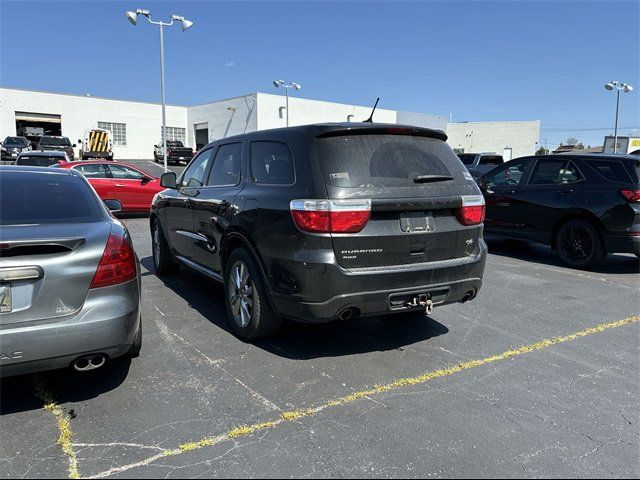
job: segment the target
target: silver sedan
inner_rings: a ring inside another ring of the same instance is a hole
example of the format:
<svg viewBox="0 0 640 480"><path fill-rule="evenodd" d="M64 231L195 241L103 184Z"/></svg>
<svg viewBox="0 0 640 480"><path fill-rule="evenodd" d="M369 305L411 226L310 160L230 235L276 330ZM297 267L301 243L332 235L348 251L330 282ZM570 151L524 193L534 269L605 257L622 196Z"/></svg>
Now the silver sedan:
<svg viewBox="0 0 640 480"><path fill-rule="evenodd" d="M140 289L140 267L127 229L113 217L86 180L72 170L30 167L0 166L0 377L68 367L83 371L98 369L110 360L124 355L137 356L141 348ZM110 209L118 210L118 202L111 201Z"/></svg>

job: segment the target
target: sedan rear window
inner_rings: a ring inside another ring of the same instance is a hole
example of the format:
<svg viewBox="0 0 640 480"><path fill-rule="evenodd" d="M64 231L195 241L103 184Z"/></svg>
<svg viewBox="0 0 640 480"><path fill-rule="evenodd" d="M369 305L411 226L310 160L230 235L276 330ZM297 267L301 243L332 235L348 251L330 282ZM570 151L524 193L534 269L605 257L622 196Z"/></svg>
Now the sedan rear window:
<svg viewBox="0 0 640 480"><path fill-rule="evenodd" d="M94 194L87 184L80 178L57 174L22 172L0 172L0 225L50 224L57 223L87 223L99 221L103 219L104 214Z"/></svg>
<svg viewBox="0 0 640 480"><path fill-rule="evenodd" d="M317 139L318 157L326 184L338 187L416 187L414 179L424 176L434 176L451 177L450 167L455 168L459 163L455 154L442 140L419 136L380 134L371 135L348 135Z"/></svg>
<svg viewBox="0 0 640 480"><path fill-rule="evenodd" d="M67 137L59 137L43 136L40 140L39 145L54 146L70 147L71 143Z"/></svg>

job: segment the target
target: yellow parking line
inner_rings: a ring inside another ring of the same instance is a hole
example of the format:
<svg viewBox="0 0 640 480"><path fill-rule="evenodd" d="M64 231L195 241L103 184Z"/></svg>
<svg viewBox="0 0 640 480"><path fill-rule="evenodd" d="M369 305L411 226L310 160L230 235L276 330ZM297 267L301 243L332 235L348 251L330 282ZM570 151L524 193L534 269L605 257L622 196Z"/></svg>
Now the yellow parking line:
<svg viewBox="0 0 640 480"><path fill-rule="evenodd" d="M640 322L640 316L633 316L620 320L601 324L597 326L588 328L575 333L544 340L482 359L464 362L454 366L429 372L419 376L400 379L368 389L355 392L337 399L331 400L317 407L284 412L275 420L237 427L223 434L213 437L206 437L198 441L183 444L138 462L113 468L88 478L103 478L135 468L148 465L160 459L216 445L224 441L248 436L260 431L274 428L283 423L295 421L305 417L311 417L326 409L346 405L371 396L385 392L396 390L409 386L423 384L430 381L481 366L491 364L567 342L598 333L606 330Z"/></svg>
<svg viewBox="0 0 640 480"><path fill-rule="evenodd" d="M44 410L52 414L56 420L59 432L59 437L57 443L61 446L63 451L67 457L69 462L68 473L69 478L74 479L80 478L77 459L75 452L72 445L72 433L69 416L64 413L55 401L53 395L47 391L45 386L41 379L36 377L34 381L34 388L37 396L44 404Z"/></svg>

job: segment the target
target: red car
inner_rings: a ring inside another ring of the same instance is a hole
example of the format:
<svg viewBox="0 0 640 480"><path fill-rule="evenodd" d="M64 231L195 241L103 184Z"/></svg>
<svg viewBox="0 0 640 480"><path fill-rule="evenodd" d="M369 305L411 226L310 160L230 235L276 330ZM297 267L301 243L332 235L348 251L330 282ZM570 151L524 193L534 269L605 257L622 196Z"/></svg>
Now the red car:
<svg viewBox="0 0 640 480"><path fill-rule="evenodd" d="M87 178L102 200L113 199L119 200L122 205L122 212L128 213L143 212L148 212L155 194L165 189L160 186L160 180L146 172L130 164L107 161L80 161L60 164L59 168L74 169Z"/></svg>

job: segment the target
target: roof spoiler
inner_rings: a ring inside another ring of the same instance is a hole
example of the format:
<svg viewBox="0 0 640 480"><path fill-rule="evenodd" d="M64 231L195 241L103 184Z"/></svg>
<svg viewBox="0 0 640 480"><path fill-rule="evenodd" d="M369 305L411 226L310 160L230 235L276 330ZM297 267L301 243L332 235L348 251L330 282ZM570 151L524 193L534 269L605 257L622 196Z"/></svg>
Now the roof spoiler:
<svg viewBox="0 0 640 480"><path fill-rule="evenodd" d="M323 138L358 135L396 135L415 136L439 139L445 142L449 137L442 131L423 128L419 127L401 126L363 126L361 127L355 126L343 128L334 129L318 134L315 138Z"/></svg>

